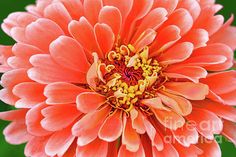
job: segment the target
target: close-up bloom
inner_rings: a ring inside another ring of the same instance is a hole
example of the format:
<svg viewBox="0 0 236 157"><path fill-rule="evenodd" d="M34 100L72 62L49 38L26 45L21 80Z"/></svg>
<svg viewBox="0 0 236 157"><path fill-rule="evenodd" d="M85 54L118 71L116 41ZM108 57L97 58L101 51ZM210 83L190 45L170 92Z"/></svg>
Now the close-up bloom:
<svg viewBox="0 0 236 157"><path fill-rule="evenodd" d="M212 0L37 0L35 5L26 6L26 12L19 12L11 13L2 23L2 30L17 42L11 46L0 46L0 72L2 72L0 98L5 103L13 106L15 110L0 112L0 119L11 121L4 131L6 141L12 144L26 144L24 154L28 157L199 157L221 157L221 151L214 135L222 135L236 145L236 84L236 71L232 68L234 64L234 51L236 47L236 27L232 26L233 16L225 22L224 17L216 13L222 9L222 5L217 4Z"/></svg>

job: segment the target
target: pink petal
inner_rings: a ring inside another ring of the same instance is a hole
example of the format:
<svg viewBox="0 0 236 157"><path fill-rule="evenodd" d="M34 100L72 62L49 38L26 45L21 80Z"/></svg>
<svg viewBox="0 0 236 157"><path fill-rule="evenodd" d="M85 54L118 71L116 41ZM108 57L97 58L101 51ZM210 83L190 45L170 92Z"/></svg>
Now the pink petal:
<svg viewBox="0 0 236 157"><path fill-rule="evenodd" d="M165 127L172 130L175 130L182 127L185 123L185 119L183 117L176 113L172 111L168 111L164 110L153 109L152 111L154 112L155 116L160 123Z"/></svg>
<svg viewBox="0 0 236 157"><path fill-rule="evenodd" d="M11 144L13 144L17 145L22 144L28 141L33 137L27 132L25 123L23 122L25 121L18 121L20 122L15 121L17 122L12 122L4 129L3 133L7 142Z"/></svg>
<svg viewBox="0 0 236 157"><path fill-rule="evenodd" d="M120 32L122 24L122 16L120 10L118 8L111 6L104 6L101 10L99 14L99 21L100 23L104 23L111 27L112 30L115 36L117 36Z"/></svg>
<svg viewBox="0 0 236 157"><path fill-rule="evenodd" d="M166 88L167 88L167 92L174 94L179 95L191 100L201 100L205 99L205 98L209 91L208 90L208 86L204 84L200 83L195 84L197 83L187 82L169 82L165 84Z"/></svg>
<svg viewBox="0 0 236 157"><path fill-rule="evenodd" d="M68 25L69 23L72 19L70 15L67 10L62 3L53 3L51 4L45 8L44 12L44 16L49 19L50 19L58 24L63 30L67 35L68 33Z"/></svg>
<svg viewBox="0 0 236 157"><path fill-rule="evenodd" d="M22 82L29 82L31 81L27 75L27 71L24 69L14 69L16 70L12 70L7 72L3 74L1 80L1 84L3 87L12 88L16 85Z"/></svg>
<svg viewBox="0 0 236 157"><path fill-rule="evenodd" d="M203 78L207 78L206 77L208 74L206 70L204 68L196 66L188 66L178 65L180 66L173 65L175 66L171 66L166 69L165 68L165 72L164 74L170 78L182 78L187 79L194 82L195 83L199 83L199 79Z"/></svg>
<svg viewBox="0 0 236 157"><path fill-rule="evenodd" d="M84 156L90 157L94 157L99 155L100 156L105 156L103 157L107 156L108 147L108 143L97 138L97 139L87 145L83 146L78 146L76 152L76 157L86 157ZM97 149L94 149L95 148Z"/></svg>
<svg viewBox="0 0 236 157"><path fill-rule="evenodd" d="M219 118L213 113L209 111L203 109L193 108L193 110L191 114L187 116L187 119L196 125L195 127L197 128L198 132L206 138L212 140L214 139L214 134L220 134L223 128L223 124L220 118ZM199 116L200 115L202 116Z"/></svg>
<svg viewBox="0 0 236 157"><path fill-rule="evenodd" d="M221 157L221 150L218 144L215 140L211 141L208 141L208 140L204 143L200 143L196 146L203 150L203 154L198 157L205 157L207 156L212 157L210 156L214 157L212 156L217 157Z"/></svg>
<svg viewBox="0 0 236 157"><path fill-rule="evenodd" d="M77 95L83 92L87 91L87 90L78 86L74 85L70 83L60 82L55 82L57 83L52 83L46 86L44 90L44 94L47 98L46 102L48 103L46 104L58 104L75 103Z"/></svg>
<svg viewBox="0 0 236 157"><path fill-rule="evenodd" d="M227 46L223 44L215 43L202 48L200 48L194 51L193 56L196 57L201 56L206 57L211 54L213 59L214 55L216 55L224 57L226 57L226 60L223 62L215 63L215 65L210 65L205 67L205 69L212 71L219 71L226 70L232 67L233 65L233 52L230 47ZM199 61L201 61L200 59Z"/></svg>
<svg viewBox="0 0 236 157"><path fill-rule="evenodd" d="M88 71L90 65L87 59L84 51L82 47L77 41L72 38L65 36L61 36L58 38L50 44L50 52L54 60L60 65L73 70L78 71L85 73Z"/></svg>
<svg viewBox="0 0 236 157"><path fill-rule="evenodd" d="M168 50L161 55L160 58L158 58L161 64L172 64L184 61L185 60L190 57L191 53L192 55L193 48L193 44L192 44L188 42L184 42L179 44L178 44Z"/></svg>
<svg viewBox="0 0 236 157"><path fill-rule="evenodd" d="M127 149L125 145L122 145L119 150L118 155L118 157L145 157L145 154L144 149L142 145L143 144L140 144L139 148L136 152L132 152Z"/></svg>
<svg viewBox="0 0 236 157"><path fill-rule="evenodd" d="M228 121L224 121L223 125L224 123L224 125L223 129L222 134L226 137L231 141L235 144L233 145L236 145L236 136L235 132L236 126L234 122L236 121L232 122Z"/></svg>
<svg viewBox="0 0 236 157"><path fill-rule="evenodd" d="M46 136L42 137L35 137L30 140L29 141L26 145L24 154L27 156L40 157L48 157L45 152L45 147L46 143L48 140L48 136L44 137Z"/></svg>
<svg viewBox="0 0 236 157"><path fill-rule="evenodd" d="M153 153L153 157L163 157L161 156L166 157L179 157L179 154L178 153L172 144L168 143L165 143L164 148L162 151L158 151L155 147L151 147L154 149L152 149Z"/></svg>
<svg viewBox="0 0 236 157"><path fill-rule="evenodd" d="M45 96L43 95L43 91L45 86L41 84L34 82L24 82L17 85L13 88L13 94L17 96L23 100L24 100L32 102L29 104L25 104L24 107L26 108L31 107L45 100ZM23 107L22 105L21 107Z"/></svg>
<svg viewBox="0 0 236 157"><path fill-rule="evenodd" d="M137 152L141 146L140 143L140 138L137 132L133 129L131 119L129 118L124 117L123 120L123 125L124 125L123 129L122 140L122 144L125 145L127 150L133 152Z"/></svg>
<svg viewBox="0 0 236 157"><path fill-rule="evenodd" d="M160 92L158 95L161 99L163 103L169 107L174 111L179 114L183 116L185 116L191 113L192 109L192 105L191 102L184 98L180 96L174 95L164 92L162 93L164 94L160 94Z"/></svg>
<svg viewBox="0 0 236 157"><path fill-rule="evenodd" d="M145 30L151 28L149 29L154 29L154 30L158 29L163 22L167 20L167 17L166 17L168 13L167 12L164 8L158 8L154 9L147 15L143 18L143 20L139 26L137 31L136 32L134 38L133 36L133 40L134 40L140 36Z"/></svg>
<svg viewBox="0 0 236 157"><path fill-rule="evenodd" d="M180 1L177 8L183 8L187 10L188 10L192 17L194 21L197 19L200 14L201 10L201 8L198 1L196 0L182 0L184 1Z"/></svg>
<svg viewBox="0 0 236 157"><path fill-rule="evenodd" d="M125 22L124 28L122 36L124 38L124 42L126 43L130 43L131 38L133 34L134 28L136 22L141 19L148 14L152 7L153 3L154 0L148 0L150 1L142 0L133 0L133 6Z"/></svg>
<svg viewBox="0 0 236 157"><path fill-rule="evenodd" d="M109 107L108 109L107 107L100 110L97 110L93 112L88 113L75 124L72 129L72 134L78 138L77 144L80 146L84 146L90 143L96 139L100 128L109 112ZM90 120L93 119L92 121Z"/></svg>
<svg viewBox="0 0 236 157"><path fill-rule="evenodd" d="M111 27L106 24L101 24L97 23L94 27L95 35L98 43L103 53L106 54L112 49L115 41L115 37L111 28Z"/></svg>
<svg viewBox="0 0 236 157"><path fill-rule="evenodd" d="M15 105L15 103L20 99L18 97L13 94L11 89L5 88L4 88L0 90L0 100L7 104L11 105Z"/></svg>
<svg viewBox="0 0 236 157"><path fill-rule="evenodd" d="M194 49L197 49L198 48L207 46L207 43L209 40L208 32L206 30L202 29L194 29L190 30L188 34L187 34L180 40L181 42L186 41L187 43L187 41L192 43L194 45Z"/></svg>
<svg viewBox="0 0 236 157"><path fill-rule="evenodd" d="M101 0L84 0L84 8L85 16L92 25L95 25L96 24L98 20L98 16L100 11L103 6L103 1Z"/></svg>
<svg viewBox="0 0 236 157"><path fill-rule="evenodd" d="M202 83L207 84L212 91L217 94L222 94L234 91L236 88L236 71L230 70L232 71L221 72L217 73L209 74L206 79L202 79L201 82L204 82Z"/></svg>
<svg viewBox="0 0 236 157"><path fill-rule="evenodd" d="M157 34L156 39L157 40L154 40L150 48L150 55L151 57L156 56L161 52L166 50L166 49L170 47L175 43L181 38L180 33L180 28L174 25L171 25L164 28Z"/></svg>
<svg viewBox="0 0 236 157"><path fill-rule="evenodd" d="M39 104L29 110L26 115L26 121L27 131L31 134L35 136L45 136L51 134L51 132L44 129L41 125L40 121L44 118L42 114L41 113L42 110L48 106L46 105L42 103L43 104Z"/></svg>
<svg viewBox="0 0 236 157"><path fill-rule="evenodd" d="M50 20L46 19L38 19L38 20L32 23L26 27L25 32L25 36L27 43L28 43L39 48L44 51L48 52L50 43L58 37L64 34L60 27L57 24Z"/></svg>
<svg viewBox="0 0 236 157"><path fill-rule="evenodd" d="M191 126L192 125L185 124L182 128L176 129L178 130L172 131L172 132L176 140L182 145L186 147L188 147L192 144L194 144L198 143L198 139L199 137L198 132L195 127Z"/></svg>
<svg viewBox="0 0 236 157"><path fill-rule="evenodd" d="M206 7L206 8L202 10L200 15L198 19L194 25L194 27L205 29L207 31L208 31L210 37L212 35L219 30L222 26L224 22L224 17L221 15L214 15L212 11L216 12L214 8L210 8Z"/></svg>
<svg viewBox="0 0 236 157"><path fill-rule="evenodd" d="M145 119L143 114L139 111L135 109L134 109L130 111L130 118L131 116L132 125L133 129L135 129L137 133L142 134L144 134L146 130L144 122L144 118Z"/></svg>
<svg viewBox="0 0 236 157"><path fill-rule="evenodd" d="M106 97L95 92L84 92L80 94L77 97L76 101L78 110L79 110L84 113L88 113L93 111L95 110L105 103L106 99Z"/></svg>
<svg viewBox="0 0 236 157"><path fill-rule="evenodd" d="M154 3L153 8L157 8L162 7L160 8L165 8L168 12L170 14L175 10L179 2L177 1L179 0L164 0L166 1L160 0L155 0Z"/></svg>
<svg viewBox="0 0 236 157"><path fill-rule="evenodd" d="M152 29L148 29L144 31L135 42L131 44L134 46L134 47L136 51L137 52L138 52L144 48L146 46L150 45L153 41L155 38L157 33Z"/></svg>
<svg viewBox="0 0 236 157"><path fill-rule="evenodd" d="M101 127L98 133L99 138L105 141L110 142L117 140L121 135L122 133L123 126L122 122L121 113L117 112L112 115L108 116Z"/></svg>
<svg viewBox="0 0 236 157"><path fill-rule="evenodd" d="M41 112L44 117L44 118L41 122L42 127L47 130L50 131L57 131L65 128L73 123L81 114L77 109L75 105L76 104L60 104L62 105L57 104L59 105L50 106L42 110Z"/></svg>
<svg viewBox="0 0 236 157"><path fill-rule="evenodd" d="M77 0L54 0L54 1L58 2L56 1L63 3L64 6L72 18L73 19L79 19L84 13L84 11L83 6L81 1Z"/></svg>
<svg viewBox="0 0 236 157"><path fill-rule="evenodd" d="M64 155L69 148L73 142L75 138L71 133L71 127L68 127L53 134L49 139L45 147L45 151L47 155L51 156L55 156L56 155L60 156Z"/></svg>
<svg viewBox="0 0 236 157"><path fill-rule="evenodd" d="M85 75L86 74L75 71L70 70L63 67L59 65L55 62L52 59L50 55L43 55L39 54L41 55L35 55L30 58L30 61L34 67L28 70L28 75L31 79L43 84L47 84L55 82L66 82L81 83L85 83Z"/></svg>
<svg viewBox="0 0 236 157"><path fill-rule="evenodd" d="M194 102L193 105L197 105L196 106L201 108L204 109L208 110L214 113L218 116L227 120L232 121L236 121L236 109L232 106L224 105L224 104L209 100L206 100L202 101Z"/></svg>
<svg viewBox="0 0 236 157"><path fill-rule="evenodd" d="M180 28L181 32L180 35L182 36L188 32L191 28L193 24L193 19L189 12L185 9L181 8L176 10L169 16L169 17L167 21L166 21L162 27L162 28L166 28L164 27L171 25L175 25Z"/></svg>
<svg viewBox="0 0 236 157"><path fill-rule="evenodd" d="M93 52L97 52L102 57L103 55L100 49L95 36L93 27L92 26L85 17L81 17L79 21L71 21L68 27L71 34L82 46L84 48L88 51L89 51L88 55L90 55L90 57Z"/></svg>
<svg viewBox="0 0 236 157"><path fill-rule="evenodd" d="M236 32L236 28L234 26L230 26L230 24L231 24L233 20L233 16L231 16L231 17L224 25L219 31L212 35L210 39L209 44L216 43L222 43L228 45L233 50L235 50L236 48L236 34L235 36Z"/></svg>
<svg viewBox="0 0 236 157"><path fill-rule="evenodd" d="M25 119L25 116L28 110L29 109L20 109L16 110L12 110L3 112L0 112L0 117L2 120L9 121L19 121L17 120L21 121Z"/></svg>
<svg viewBox="0 0 236 157"><path fill-rule="evenodd" d="M128 0L130 1L124 0L119 0L121 1L113 0L103 0L104 4L104 6L113 6L119 9L121 13L122 17L122 21L124 22L131 10L133 5L133 1L135 0Z"/></svg>

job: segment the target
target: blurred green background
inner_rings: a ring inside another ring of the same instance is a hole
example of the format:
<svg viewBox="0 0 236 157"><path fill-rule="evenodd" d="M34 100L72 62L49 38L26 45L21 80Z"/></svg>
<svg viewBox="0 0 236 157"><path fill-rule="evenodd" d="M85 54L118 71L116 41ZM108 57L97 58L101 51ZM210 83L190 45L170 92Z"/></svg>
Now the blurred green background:
<svg viewBox="0 0 236 157"><path fill-rule="evenodd" d="M0 120L0 157L24 157L24 145L16 146L10 145L6 142L2 133L2 132L4 128L7 124L8 123ZM29 4L31 4L35 2L35 0L0 0L0 23L2 23L3 19L6 18L9 13L17 11L23 11L25 6ZM217 0L217 3L221 3L224 7L220 14L223 14L227 20L231 15L232 13L236 15L236 0ZM223 156L221 157L236 157L236 149L233 144L224 139L222 144L220 144L221 147L223 152ZM3 45L9 45L14 44L14 41L0 30L0 43ZM1 102L0 103L0 111L5 111L11 109L10 107ZM236 19L233 24L236 25Z"/></svg>

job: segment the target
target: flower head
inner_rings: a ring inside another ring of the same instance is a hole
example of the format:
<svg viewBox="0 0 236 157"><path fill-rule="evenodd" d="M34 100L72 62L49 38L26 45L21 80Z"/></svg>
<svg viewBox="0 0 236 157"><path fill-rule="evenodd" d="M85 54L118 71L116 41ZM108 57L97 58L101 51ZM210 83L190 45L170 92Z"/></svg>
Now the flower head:
<svg viewBox="0 0 236 157"><path fill-rule="evenodd" d="M215 15L222 7L209 0L38 0L35 5L27 6L27 12L18 12L10 14L2 25L2 29L17 42L12 46L0 46L1 62L0 70L4 73L1 80L3 88L0 92L1 100L8 104L15 106L16 110L0 113L0 118L5 120L14 121L3 131L8 143L16 144L27 143L24 155L32 157L44 156L61 157L117 157L135 156L139 157L172 156L170 157L204 156L220 157L221 153L218 145L214 138L214 134L222 134L236 144L235 130L236 110L233 106L236 104L236 72L230 69L233 65L233 52L236 47L236 28L231 26L233 16L224 25L224 18L220 15Z"/></svg>

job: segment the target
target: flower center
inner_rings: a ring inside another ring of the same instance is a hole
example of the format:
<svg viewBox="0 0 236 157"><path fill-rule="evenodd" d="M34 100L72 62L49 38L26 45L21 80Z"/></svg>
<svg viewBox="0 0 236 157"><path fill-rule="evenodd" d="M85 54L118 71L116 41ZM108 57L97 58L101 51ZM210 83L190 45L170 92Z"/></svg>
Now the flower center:
<svg viewBox="0 0 236 157"><path fill-rule="evenodd" d="M137 53L132 45L127 46L123 45L113 51L110 51L107 55L105 60L100 63L104 66L100 69L105 71L103 77L104 80L99 82L98 91L99 92L107 96L107 103L113 107L113 109L120 109L128 113L135 107L139 108L147 113L150 113L148 107L140 103L140 100L155 97L152 91L156 91L160 86L160 81L162 78L162 68L156 59L148 58L149 48L145 47L144 49Z"/></svg>

